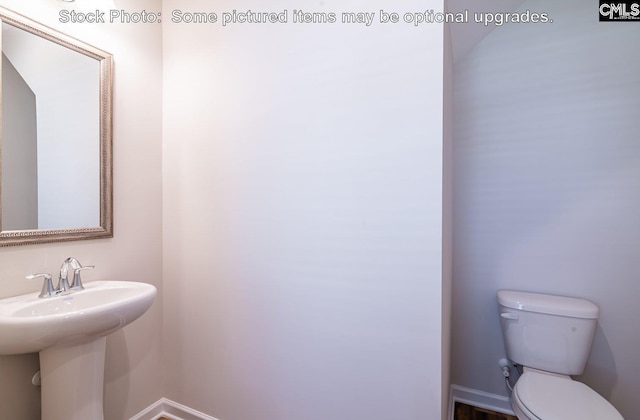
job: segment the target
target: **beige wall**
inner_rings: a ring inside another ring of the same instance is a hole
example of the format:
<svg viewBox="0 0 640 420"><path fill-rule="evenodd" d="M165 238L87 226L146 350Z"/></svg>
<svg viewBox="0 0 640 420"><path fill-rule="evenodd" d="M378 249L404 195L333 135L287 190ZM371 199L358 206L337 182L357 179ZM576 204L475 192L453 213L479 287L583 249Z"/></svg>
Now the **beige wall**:
<svg viewBox="0 0 640 420"><path fill-rule="evenodd" d="M193 25L164 24L164 283L165 290L164 347L167 397L224 420L357 419L437 419L442 415L442 364L449 347L443 345L442 153L443 27L434 23L417 30L403 23L394 27L333 25ZM224 11L233 9L276 10L300 8L300 2L282 1L267 6L261 1L201 1L165 0L163 16L169 16L172 10ZM328 0L316 10L378 10L378 4ZM396 10L442 9L442 2L404 1L392 4Z"/></svg>
<svg viewBox="0 0 640 420"><path fill-rule="evenodd" d="M448 415L450 379L450 358L452 309L451 305L453 281L453 154L453 56L450 24L443 27L444 35L443 44L444 48L443 61L443 144L443 233L443 279L442 302L442 347L443 351L442 368L442 393L443 415Z"/></svg>
<svg viewBox="0 0 640 420"><path fill-rule="evenodd" d="M441 418L448 379L448 305L449 254L443 196L443 30L442 25L382 27L273 26L155 25L74 25L57 23L58 3L39 0L24 4L17 0L0 3L112 52L116 62L114 116L115 238L106 240L0 249L4 297L39 289L21 279L28 273L56 270L69 254L98 267L86 280L117 278L143 281L164 287L164 324L160 299L142 319L108 338L105 402L107 420L124 420L164 396L224 420L345 418ZM37 419L38 394L29 382L38 365L34 355L0 358L0 418ZM212 10L212 1L164 1L164 17L172 10ZM160 1L127 1L127 10L158 10ZM424 10L424 1L406 1L393 5L397 11ZM216 2L215 10L238 8L236 1ZM242 7L264 10L263 2L248 0ZM328 1L325 8L340 11L343 3ZM379 9L355 1L349 9ZM277 9L300 7L294 2L281 2ZM161 361L160 330L163 322L164 350ZM442 9L442 1L433 0L428 8Z"/></svg>
<svg viewBox="0 0 640 420"><path fill-rule="evenodd" d="M9 296L39 290L41 283L30 283L24 279L25 275L41 271L56 273L64 258L75 255L83 264L94 264L97 269L84 275L86 280L117 279L142 281L161 286L162 273L161 258L161 117L161 25L123 25L119 24L91 25L61 24L58 20L58 11L62 4L56 1L34 0L27 2L16 0L1 0L1 5L27 15L112 53L115 59L114 108L114 219L115 237L111 239L20 247L0 248L0 296ZM107 347L105 402L106 420L121 420L129 417L162 397L160 332L161 320L161 297L147 313L135 323L108 338ZM0 357L0 417L27 420L37 419L38 391L30 385L31 375L38 369L36 356ZM122 7L130 11L159 10L160 2L155 0L129 0Z"/></svg>

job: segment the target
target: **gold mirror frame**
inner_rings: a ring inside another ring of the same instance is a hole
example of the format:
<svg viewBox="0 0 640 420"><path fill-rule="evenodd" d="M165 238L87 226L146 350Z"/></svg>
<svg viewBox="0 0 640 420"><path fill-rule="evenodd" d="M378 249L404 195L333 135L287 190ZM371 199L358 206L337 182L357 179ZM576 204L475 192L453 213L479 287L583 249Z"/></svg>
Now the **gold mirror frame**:
<svg viewBox="0 0 640 420"><path fill-rule="evenodd" d="M0 247L8 246L104 238L113 237L112 170L112 98L113 62L112 55L106 52L17 13L0 6L0 21L13 26L97 60L100 67L100 132L99 136L100 146L100 226L63 229L1 231L2 214L0 201ZM2 116L0 111L0 134L1 138ZM1 85L0 87L0 110L2 105ZM0 138L0 157L2 152L1 142ZM0 81L3 74L0 67ZM2 168L0 166L0 177Z"/></svg>

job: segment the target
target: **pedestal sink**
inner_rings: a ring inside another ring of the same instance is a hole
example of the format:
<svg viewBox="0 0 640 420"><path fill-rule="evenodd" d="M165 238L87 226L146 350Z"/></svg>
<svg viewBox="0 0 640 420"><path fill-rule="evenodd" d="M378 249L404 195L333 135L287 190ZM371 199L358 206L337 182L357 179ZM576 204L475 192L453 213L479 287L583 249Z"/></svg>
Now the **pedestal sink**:
<svg viewBox="0 0 640 420"><path fill-rule="evenodd" d="M0 300L0 355L10 355L39 352L42 383L42 420L103 420L103 384L106 336L137 319L149 309L156 295L156 287L147 283L117 281L93 281L85 284L85 289L74 293L39 299L37 292Z"/></svg>

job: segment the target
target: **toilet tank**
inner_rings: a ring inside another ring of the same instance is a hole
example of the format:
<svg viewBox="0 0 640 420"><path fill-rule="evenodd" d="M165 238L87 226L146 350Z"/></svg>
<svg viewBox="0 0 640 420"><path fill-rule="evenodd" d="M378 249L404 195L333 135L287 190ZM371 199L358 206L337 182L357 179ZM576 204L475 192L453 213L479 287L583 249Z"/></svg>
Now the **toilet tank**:
<svg viewBox="0 0 640 420"><path fill-rule="evenodd" d="M500 290L497 294L500 318L507 356L511 361L524 366L566 375L582 375L591 348L600 308L588 300L562 296L504 290Z"/></svg>

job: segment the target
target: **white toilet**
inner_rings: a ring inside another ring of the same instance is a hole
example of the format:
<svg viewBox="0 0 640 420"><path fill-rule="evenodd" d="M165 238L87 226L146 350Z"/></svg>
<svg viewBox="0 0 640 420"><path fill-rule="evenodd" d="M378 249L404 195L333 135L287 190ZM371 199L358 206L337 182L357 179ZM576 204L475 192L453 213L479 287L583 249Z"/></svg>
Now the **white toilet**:
<svg viewBox="0 0 640 420"><path fill-rule="evenodd" d="M593 303L583 299L524 292L500 290L497 295L501 324L507 356L514 363L522 366L523 372L515 384L511 398L512 407L519 420L623 420L619 412L605 399L583 383L573 380L569 375L582 375L590 350L600 309Z"/></svg>

